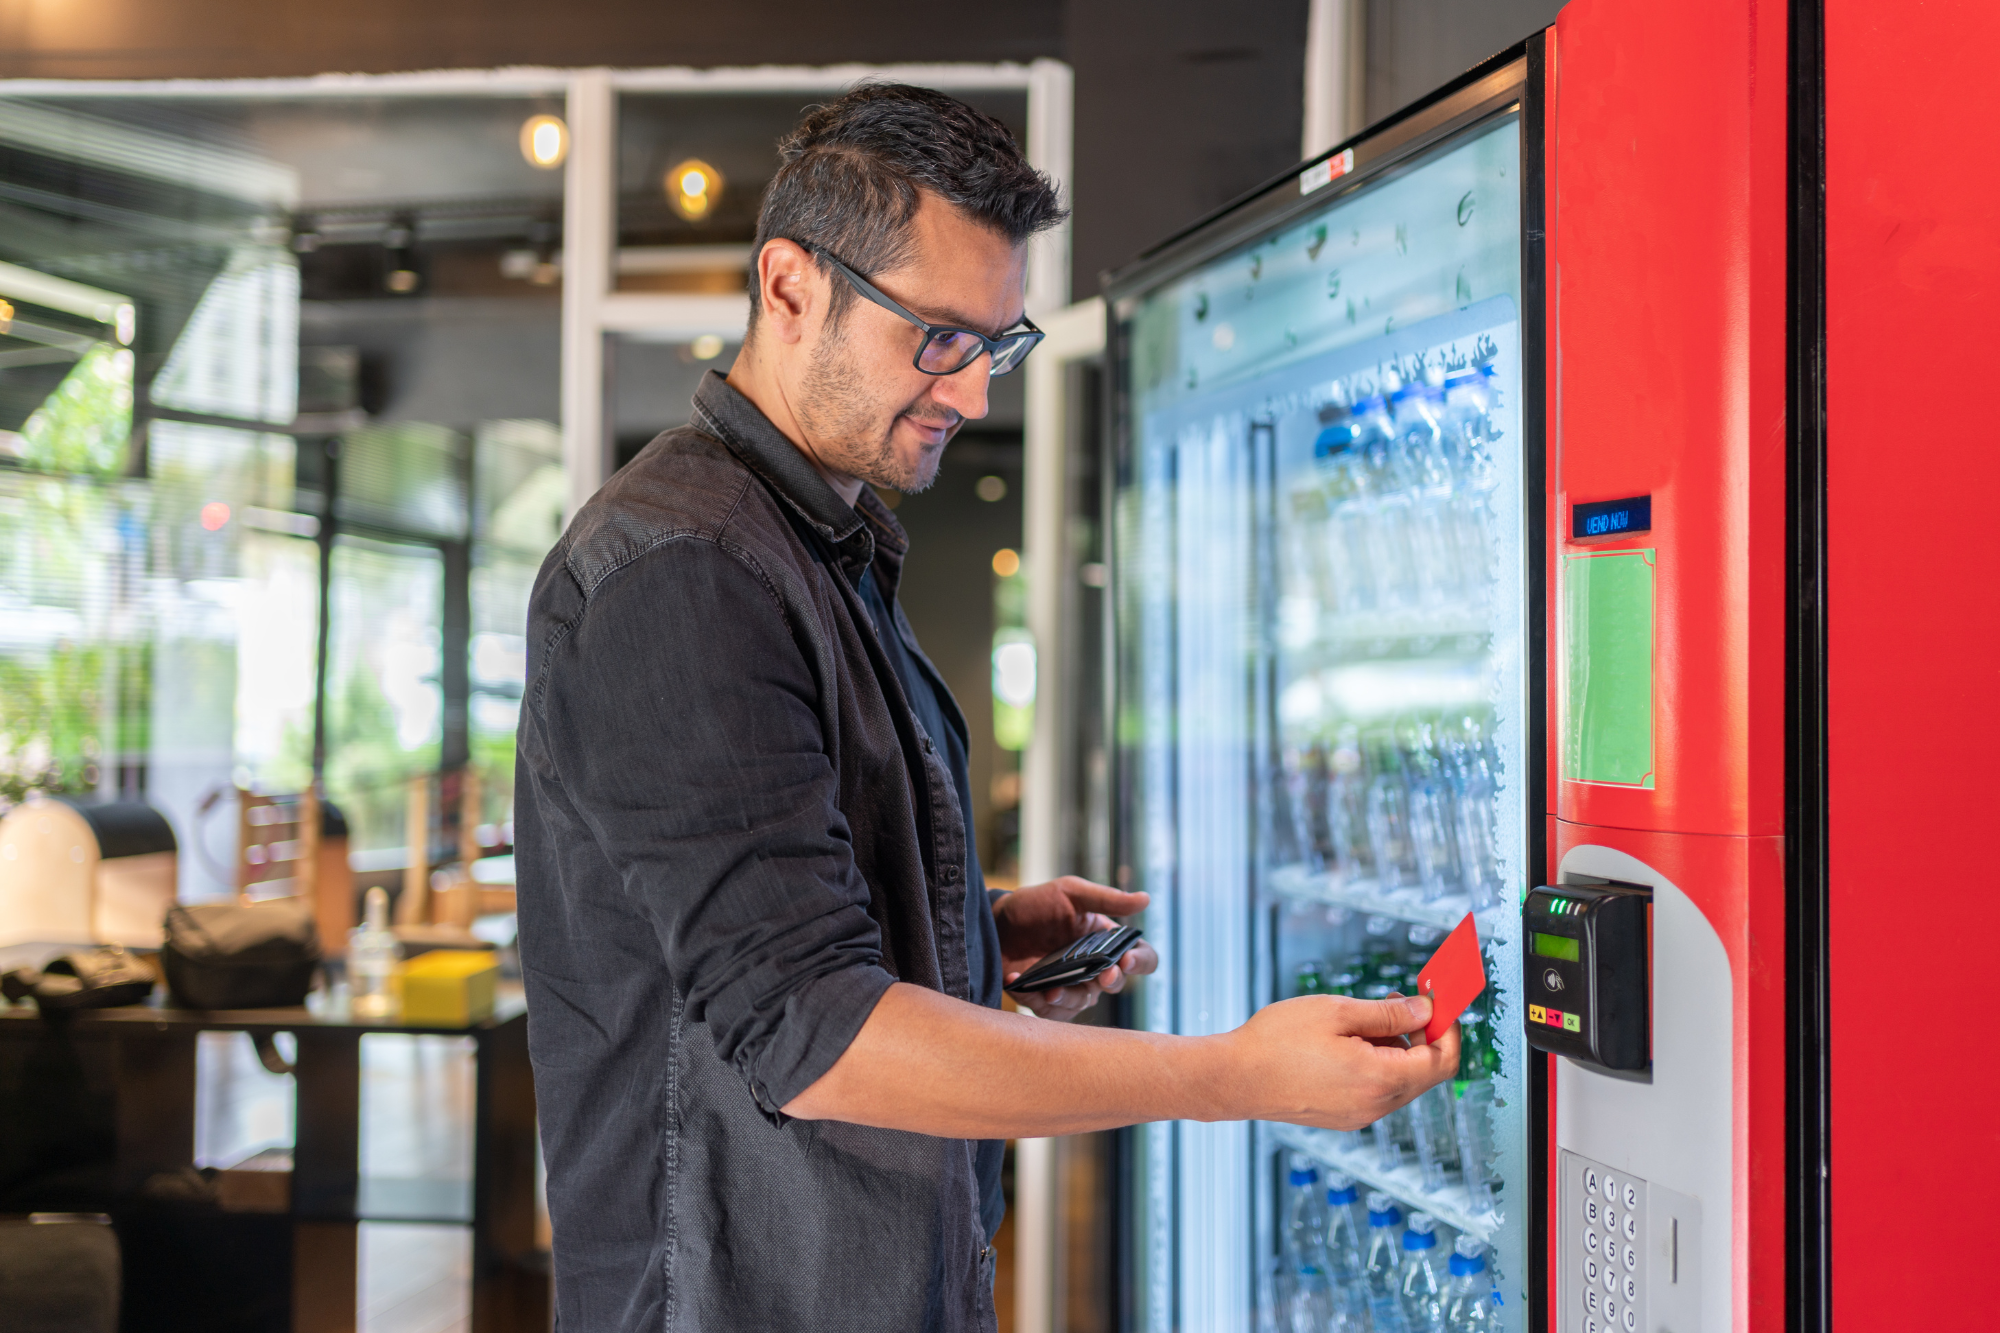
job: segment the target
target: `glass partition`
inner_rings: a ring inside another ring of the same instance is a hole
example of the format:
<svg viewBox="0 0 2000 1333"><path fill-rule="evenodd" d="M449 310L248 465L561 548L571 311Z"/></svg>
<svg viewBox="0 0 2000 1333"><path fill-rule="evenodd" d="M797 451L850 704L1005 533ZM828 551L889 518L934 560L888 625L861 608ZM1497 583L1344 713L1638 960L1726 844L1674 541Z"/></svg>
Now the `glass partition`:
<svg viewBox="0 0 2000 1333"><path fill-rule="evenodd" d="M77 94L0 98L0 737L0 800L42 791L151 800L180 833L184 898L229 890L235 787L298 791L319 769L363 852L404 845L402 784L417 771L474 762L487 775L489 840L506 827L526 590L561 521L562 464L558 433L560 161L536 162L523 134L533 117L563 110L560 96L109 95L83 86Z"/></svg>

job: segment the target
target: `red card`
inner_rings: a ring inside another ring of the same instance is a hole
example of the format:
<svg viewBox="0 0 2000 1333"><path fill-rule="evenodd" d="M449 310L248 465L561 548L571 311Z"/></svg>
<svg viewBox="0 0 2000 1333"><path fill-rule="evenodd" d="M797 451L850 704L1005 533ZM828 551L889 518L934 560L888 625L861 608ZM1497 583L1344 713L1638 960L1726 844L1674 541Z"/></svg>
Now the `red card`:
<svg viewBox="0 0 2000 1333"><path fill-rule="evenodd" d="M1468 913L1444 941L1418 974L1417 993L1433 999L1433 1014L1424 1031L1427 1042L1435 1043L1482 991L1486 984L1476 927L1472 914Z"/></svg>

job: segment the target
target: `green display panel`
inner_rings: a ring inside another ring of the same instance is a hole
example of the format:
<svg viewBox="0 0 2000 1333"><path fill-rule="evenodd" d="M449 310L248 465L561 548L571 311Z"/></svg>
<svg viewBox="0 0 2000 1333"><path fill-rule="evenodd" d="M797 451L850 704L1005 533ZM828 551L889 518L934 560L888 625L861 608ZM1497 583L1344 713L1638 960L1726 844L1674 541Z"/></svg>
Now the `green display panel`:
<svg viewBox="0 0 2000 1333"><path fill-rule="evenodd" d="M1653 709L1655 566L1654 549L1567 556L1564 563L1566 685L1563 706L1562 769L1567 780L1651 788L1655 786Z"/></svg>
<svg viewBox="0 0 2000 1333"><path fill-rule="evenodd" d="M1530 950L1538 956L1575 962L1580 960L1580 941L1576 938L1537 932L1530 932Z"/></svg>

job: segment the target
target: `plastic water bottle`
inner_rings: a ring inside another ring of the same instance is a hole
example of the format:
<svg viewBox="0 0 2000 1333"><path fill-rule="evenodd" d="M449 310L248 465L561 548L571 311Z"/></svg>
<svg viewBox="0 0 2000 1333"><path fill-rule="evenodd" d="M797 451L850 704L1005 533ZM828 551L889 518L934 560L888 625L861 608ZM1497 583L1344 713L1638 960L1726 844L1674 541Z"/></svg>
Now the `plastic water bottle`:
<svg viewBox="0 0 2000 1333"><path fill-rule="evenodd" d="M1289 1280L1282 1320L1289 1333L1324 1333L1331 1320L1332 1310L1327 1251L1328 1216L1319 1185L1318 1171L1302 1159L1295 1159L1288 1175L1289 1194L1282 1253Z"/></svg>
<svg viewBox="0 0 2000 1333"><path fill-rule="evenodd" d="M1360 1215L1358 1189L1352 1177L1331 1171L1326 1177L1325 1201L1328 1221L1325 1246L1333 1300L1334 1326L1357 1333L1366 1333L1367 1318L1363 1279L1365 1244L1363 1237L1364 1216Z"/></svg>
<svg viewBox="0 0 2000 1333"><path fill-rule="evenodd" d="M1499 903L1501 889L1494 832L1496 783L1479 722L1469 714L1460 720L1461 735L1447 747L1456 791L1457 836L1460 870L1474 910L1483 910Z"/></svg>
<svg viewBox="0 0 2000 1333"><path fill-rule="evenodd" d="M401 947L388 921L389 904L386 891L378 886L369 889L365 897L364 924L351 930L346 963L350 997L350 1013L357 1018L371 1019L392 1017L399 1008L398 983L401 970Z"/></svg>
<svg viewBox="0 0 2000 1333"><path fill-rule="evenodd" d="M1426 1212L1411 1213L1402 1238L1402 1262L1398 1279L1398 1290L1406 1333L1444 1333L1446 1275L1440 1273L1437 1264L1435 1221Z"/></svg>
<svg viewBox="0 0 2000 1333"><path fill-rule="evenodd" d="M1493 1285L1484 1257L1484 1245L1473 1237L1463 1235L1458 1238L1448 1264L1450 1278L1446 1306L1446 1327L1450 1333L1491 1333L1498 1328L1498 1311L1493 1298Z"/></svg>
<svg viewBox="0 0 2000 1333"><path fill-rule="evenodd" d="M1401 1215L1388 1194L1376 1190L1368 1196L1369 1239L1363 1274L1369 1316L1373 1333L1408 1333L1400 1297L1399 1281L1401 1260Z"/></svg>
<svg viewBox="0 0 2000 1333"><path fill-rule="evenodd" d="M1495 1094L1493 1075L1500 1064L1487 1010L1479 1007L1468 1008L1460 1018L1462 1041L1459 1075L1449 1086L1453 1121L1458 1142L1461 1174L1475 1213L1493 1212L1497 1206L1496 1189L1500 1182L1493 1166L1494 1151L1491 1133L1491 1117Z"/></svg>

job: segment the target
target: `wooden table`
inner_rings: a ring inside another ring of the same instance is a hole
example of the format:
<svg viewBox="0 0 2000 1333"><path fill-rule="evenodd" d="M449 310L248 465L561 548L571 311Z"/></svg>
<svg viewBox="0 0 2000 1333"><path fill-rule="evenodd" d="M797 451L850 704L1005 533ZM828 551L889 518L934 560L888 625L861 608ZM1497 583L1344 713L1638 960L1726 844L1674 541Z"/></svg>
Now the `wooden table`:
<svg viewBox="0 0 2000 1333"><path fill-rule="evenodd" d="M112 1090L117 1185L129 1193L160 1172L190 1167L195 1159L196 1041L202 1032L291 1033L296 1041L296 1114L290 1213L293 1236L293 1333L351 1333L356 1326L357 1224L365 1219L359 1149L362 1036L374 1033L470 1036L475 1045L471 1328L479 1333L549 1328L549 1288L535 1243L535 1106L523 1001L503 999L494 1017L465 1027L355 1019L338 1000L309 1007L208 1012L144 1006L82 1012L65 1020L66 1036L81 1061L107 1074ZM52 1035L33 1006L0 1006L0 1042L46 1042Z"/></svg>

